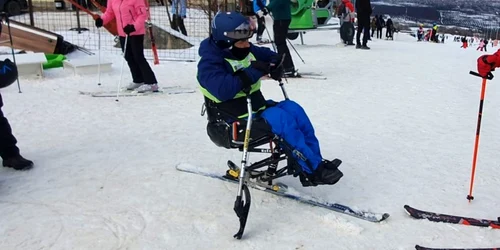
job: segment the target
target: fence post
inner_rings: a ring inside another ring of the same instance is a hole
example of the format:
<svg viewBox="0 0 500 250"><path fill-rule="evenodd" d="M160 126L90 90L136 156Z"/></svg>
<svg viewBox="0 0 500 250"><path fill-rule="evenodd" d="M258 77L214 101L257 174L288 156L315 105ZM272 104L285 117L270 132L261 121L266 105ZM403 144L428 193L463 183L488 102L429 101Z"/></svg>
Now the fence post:
<svg viewBox="0 0 500 250"><path fill-rule="evenodd" d="M28 0L28 8L30 21L30 25L34 27L35 25L34 20L33 9L33 5L32 0Z"/></svg>
<svg viewBox="0 0 500 250"><path fill-rule="evenodd" d="M208 16L209 20L208 25L209 35L213 34L212 33L211 27L212 21L212 0L208 0Z"/></svg>

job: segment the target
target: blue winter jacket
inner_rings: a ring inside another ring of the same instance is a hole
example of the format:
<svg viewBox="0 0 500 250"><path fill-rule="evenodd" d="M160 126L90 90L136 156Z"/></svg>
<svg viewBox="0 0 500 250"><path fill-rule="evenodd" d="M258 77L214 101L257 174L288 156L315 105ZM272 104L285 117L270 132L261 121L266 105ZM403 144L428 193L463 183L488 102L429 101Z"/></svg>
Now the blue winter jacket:
<svg viewBox="0 0 500 250"><path fill-rule="evenodd" d="M262 3L262 6L266 6L266 0L253 0L253 11L256 15L257 13L260 9L259 4L258 6L258 2Z"/></svg>
<svg viewBox="0 0 500 250"><path fill-rule="evenodd" d="M211 38L207 38L201 42L199 49L199 54L201 58L197 66L198 70L197 78L201 86L207 90L220 101L224 101L231 100L238 92L242 90L242 83L239 77L234 75L234 71L230 65L224 58L237 60L232 54L229 49L221 49L215 44ZM251 44L250 51L258 61L271 62L275 59L278 54L265 47L258 47ZM262 72L252 67L244 68L244 71L250 78L253 82L257 82L263 75Z"/></svg>

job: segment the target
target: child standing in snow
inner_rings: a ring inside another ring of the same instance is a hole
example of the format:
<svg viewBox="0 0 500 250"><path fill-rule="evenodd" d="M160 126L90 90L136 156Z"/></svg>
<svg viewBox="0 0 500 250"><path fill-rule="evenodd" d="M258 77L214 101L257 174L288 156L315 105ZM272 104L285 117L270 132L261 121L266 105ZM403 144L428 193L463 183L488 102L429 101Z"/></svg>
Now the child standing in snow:
<svg viewBox="0 0 500 250"><path fill-rule="evenodd" d="M154 93L158 91L157 81L154 73L144 56L144 49L145 23L148 17L148 11L143 0L108 0L106 12L100 17L95 20L96 27L101 27L116 18L120 43L123 52L125 50L125 58L130 69L133 81L127 88L129 90L136 90L141 93L150 91ZM125 41L127 42L125 49Z"/></svg>
<svg viewBox="0 0 500 250"><path fill-rule="evenodd" d="M267 5L266 0L253 0L253 10L256 16L257 20L258 27L257 32L257 43L259 44L270 43L269 39L263 39L262 37L264 32L266 28L265 23L265 19L263 11L259 6L263 6Z"/></svg>
<svg viewBox="0 0 500 250"><path fill-rule="evenodd" d="M481 40L477 49L478 50L484 51L483 50L483 49L485 45L484 41L482 40Z"/></svg>
<svg viewBox="0 0 500 250"><path fill-rule="evenodd" d="M345 45L354 45L353 41L355 28L353 22L354 24L355 16L354 11L354 7L350 0L342 0L342 2L337 12L338 13L341 20L340 34L343 41Z"/></svg>
<svg viewBox="0 0 500 250"><path fill-rule="evenodd" d="M463 37L461 41L462 41L462 46L460 47L466 49L468 46L468 42L466 37Z"/></svg>

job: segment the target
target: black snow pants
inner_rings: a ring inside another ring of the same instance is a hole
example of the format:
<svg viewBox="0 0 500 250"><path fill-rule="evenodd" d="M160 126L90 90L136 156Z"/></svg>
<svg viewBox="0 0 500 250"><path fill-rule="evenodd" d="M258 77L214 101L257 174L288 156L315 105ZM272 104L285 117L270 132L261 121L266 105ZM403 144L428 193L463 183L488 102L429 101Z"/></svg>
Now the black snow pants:
<svg viewBox="0 0 500 250"><path fill-rule="evenodd" d="M0 157L4 159L12 157L18 156L20 152L18 147L16 146L17 142L16 138L12 135L12 130L8 121L4 116L4 115L1 109L3 106L3 102L2 97L0 92Z"/></svg>
<svg viewBox="0 0 500 250"><path fill-rule="evenodd" d="M265 23L265 18L263 15L262 17L256 16L257 20L258 27L257 32L257 37L262 37L263 34L266 28Z"/></svg>
<svg viewBox="0 0 500 250"><path fill-rule="evenodd" d="M292 20L274 20L273 28L274 32L274 41L277 47L278 53L281 57L285 55L283 64L285 73L290 72L295 70L294 64L287 44L287 37L289 26Z"/></svg>
<svg viewBox="0 0 500 250"><path fill-rule="evenodd" d="M362 17L358 17L358 24L356 37L356 41L358 45L361 45L360 36L361 38L361 33L363 33L363 41L362 45L365 46L367 45L367 42L370 36L370 16L366 17L360 16Z"/></svg>
<svg viewBox="0 0 500 250"><path fill-rule="evenodd" d="M144 35L133 35L128 37L125 54L125 59L127 62L130 69L133 81L135 83L156 84L157 80L154 73L144 55L144 44L143 46L144 39ZM125 42L126 37L120 37L120 42L123 53Z"/></svg>
<svg viewBox="0 0 500 250"><path fill-rule="evenodd" d="M377 31L376 29L377 34L377 38L380 39L382 38L382 27L377 27Z"/></svg>

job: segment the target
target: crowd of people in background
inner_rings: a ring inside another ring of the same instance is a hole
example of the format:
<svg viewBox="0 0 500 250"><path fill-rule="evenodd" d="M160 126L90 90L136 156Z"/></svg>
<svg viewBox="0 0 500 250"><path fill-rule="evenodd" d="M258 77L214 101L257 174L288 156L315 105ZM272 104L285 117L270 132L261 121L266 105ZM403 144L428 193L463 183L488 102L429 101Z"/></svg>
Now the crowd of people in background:
<svg viewBox="0 0 500 250"><path fill-rule="evenodd" d="M387 20L384 19L383 15L376 15L372 17L373 11L370 0L357 0L354 7L350 0L342 0L336 11L337 16L340 20L341 26L340 31L341 39L345 45L356 45L356 49L370 49L367 45L368 41L372 40L376 30L378 39L383 39L383 28L386 28L385 39L390 40L394 40L393 35L396 29L390 16L387 16ZM356 33L356 44L353 43L354 33ZM355 24L357 24L357 30L355 31Z"/></svg>
<svg viewBox="0 0 500 250"><path fill-rule="evenodd" d="M384 19L383 15L376 15L372 18L371 25L371 37L374 37L375 31L376 33L376 38L381 39L383 38L383 31L382 33L383 28L386 28L386 32L385 37L388 40L393 40L393 35L396 30L393 22L390 16L387 16L387 20Z"/></svg>
<svg viewBox="0 0 500 250"><path fill-rule="evenodd" d="M467 36L455 36L454 38L454 42L458 42L462 43L462 44L460 48L468 49L467 48L472 45L476 42L478 43L478 48L477 46L476 50L484 51L487 51L487 47L490 43L492 47L499 45L498 44L498 40L488 39L484 38L472 37L468 38Z"/></svg>

